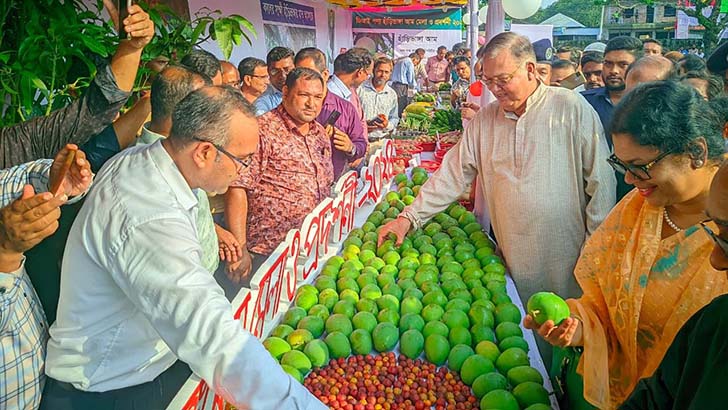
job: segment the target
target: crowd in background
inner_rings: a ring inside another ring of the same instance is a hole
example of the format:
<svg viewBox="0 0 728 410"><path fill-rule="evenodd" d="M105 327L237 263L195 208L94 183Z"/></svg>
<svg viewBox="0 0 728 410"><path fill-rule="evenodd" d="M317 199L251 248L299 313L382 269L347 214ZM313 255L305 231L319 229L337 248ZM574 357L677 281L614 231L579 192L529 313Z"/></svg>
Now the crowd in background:
<svg viewBox="0 0 728 410"><path fill-rule="evenodd" d="M581 49L553 47L547 39L532 43L515 33L499 34L473 56L468 48L440 46L431 57L422 48L397 60L354 47L329 60L325 52L314 47L295 50L276 46L262 59L251 55L238 62L221 61L205 50L195 50L178 61L155 61L149 91L119 116L131 92L143 50L154 35L154 25L140 6L132 6L123 26L129 35L83 96L68 107L0 131L0 354L0 409L164 409L193 371L229 401L247 408L325 408L298 383L286 374L232 316L230 301L285 238L331 192L336 180L349 170L359 171L377 142L395 130L402 113L417 92L450 92L441 102L461 111L466 127L463 137L411 206L381 231L403 235L452 203L472 181L523 299L540 290L552 290L570 299L573 316L560 325L525 323L555 347L553 361L558 370L572 372L562 401L571 408L687 408L690 402L714 409L717 381L726 381L722 333L694 335L720 325L723 311L709 302L728 291L728 279L715 271L728 268L728 202L723 160L728 117L728 46L723 45L705 61L702 49L663 53L660 42L619 36ZM700 370L688 352L705 345L715 347L713 367ZM551 364L551 351L541 344L543 357ZM471 58L477 59L472 82Z"/></svg>

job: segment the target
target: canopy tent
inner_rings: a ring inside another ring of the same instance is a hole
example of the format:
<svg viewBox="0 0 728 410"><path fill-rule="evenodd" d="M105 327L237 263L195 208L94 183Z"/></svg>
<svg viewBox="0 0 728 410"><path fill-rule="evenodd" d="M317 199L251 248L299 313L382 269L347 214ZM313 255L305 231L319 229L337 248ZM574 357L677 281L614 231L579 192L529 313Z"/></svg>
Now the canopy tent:
<svg viewBox="0 0 728 410"><path fill-rule="evenodd" d="M372 7L397 7L420 6L445 7L461 7L468 4L468 0L325 0L329 3L340 6L349 8Z"/></svg>

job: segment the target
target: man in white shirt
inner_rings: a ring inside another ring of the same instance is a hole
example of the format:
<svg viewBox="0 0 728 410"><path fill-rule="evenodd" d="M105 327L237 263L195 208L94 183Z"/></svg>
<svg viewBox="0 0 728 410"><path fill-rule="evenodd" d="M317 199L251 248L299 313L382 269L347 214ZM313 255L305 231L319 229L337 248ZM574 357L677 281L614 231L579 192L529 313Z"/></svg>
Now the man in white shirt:
<svg viewBox="0 0 728 410"><path fill-rule="evenodd" d="M527 300L535 292L550 288L565 298L581 294L573 275L573 269L585 238L598 227L615 203L615 177L606 160L609 153L598 116L583 98L573 91L541 85L537 79L533 48L526 38L510 31L494 37L484 51L482 81L496 97L496 101L482 108L466 129L461 141L446 155L440 169L423 185L419 196L400 216L380 230L380 238L393 231L401 239L411 227L418 227L453 202L476 176L488 209L496 239L523 300Z"/></svg>
<svg viewBox="0 0 728 410"><path fill-rule="evenodd" d="M124 151L105 165L76 220L69 236L62 268L61 291L57 320L51 328L46 365L47 382L40 408L45 410L82 409L164 409L193 370L226 400L237 407L252 409L324 409L323 405L281 369L258 341L232 316L232 308L210 272L202 264L203 251L197 236L196 220L198 209L197 189L222 194L249 163L258 143L258 128L253 107L245 101L241 93L229 87L206 87L194 91L182 100L174 110L172 128L168 138Z"/></svg>
<svg viewBox="0 0 728 410"><path fill-rule="evenodd" d="M372 78L364 82L357 91L361 100L362 107L367 124L370 140L381 138L388 132L394 129L397 124L399 119L398 110L398 97L396 91L391 87L387 83L391 77L393 68L393 64L392 60L386 57L381 57L374 62L374 70Z"/></svg>

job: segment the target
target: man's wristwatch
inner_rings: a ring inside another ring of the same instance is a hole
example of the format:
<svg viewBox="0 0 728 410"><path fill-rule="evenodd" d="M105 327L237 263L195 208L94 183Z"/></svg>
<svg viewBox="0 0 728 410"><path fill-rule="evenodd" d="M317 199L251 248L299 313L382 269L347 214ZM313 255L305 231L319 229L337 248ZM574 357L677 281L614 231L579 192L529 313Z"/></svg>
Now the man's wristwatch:
<svg viewBox="0 0 728 410"><path fill-rule="evenodd" d="M354 156L356 155L357 151L356 146L354 145L352 145L352 148L350 152L349 151L349 156L353 157Z"/></svg>

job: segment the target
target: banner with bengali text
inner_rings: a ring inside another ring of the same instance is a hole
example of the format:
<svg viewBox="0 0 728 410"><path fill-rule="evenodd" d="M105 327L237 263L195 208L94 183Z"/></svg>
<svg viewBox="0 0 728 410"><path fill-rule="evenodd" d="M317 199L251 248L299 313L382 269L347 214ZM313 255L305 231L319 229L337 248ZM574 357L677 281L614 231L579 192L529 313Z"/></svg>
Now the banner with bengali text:
<svg viewBox="0 0 728 410"><path fill-rule="evenodd" d="M407 56L419 48L425 49L427 56L435 55L438 47L443 45L449 48L462 41L462 14L460 9L455 9L444 11L437 9L432 10L412 11L404 13L376 13L356 12L352 13L352 23L355 46L366 48L373 52L380 52L395 58Z"/></svg>
<svg viewBox="0 0 728 410"><path fill-rule="evenodd" d="M283 0L260 0L262 11L262 18L264 22L273 22L293 25L315 27L315 15L313 7L301 5Z"/></svg>

